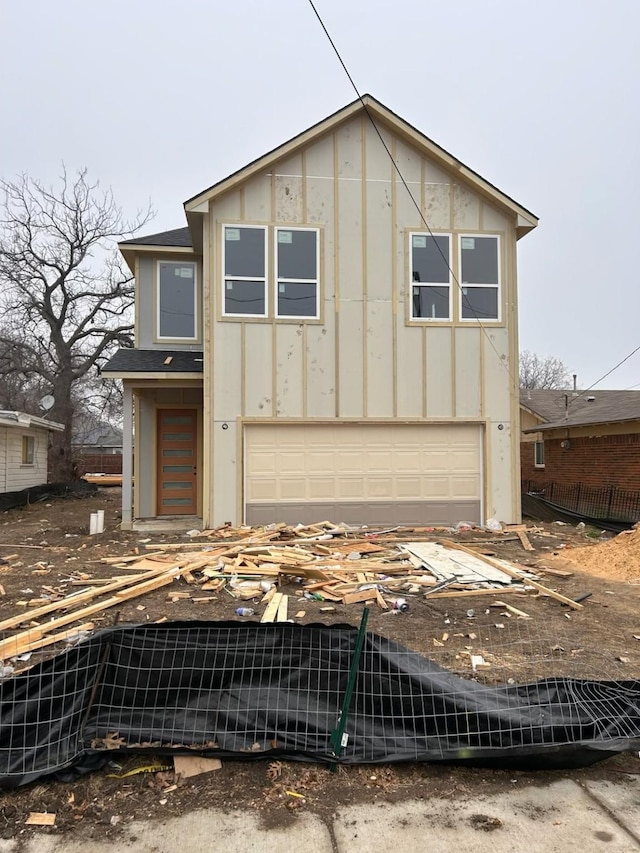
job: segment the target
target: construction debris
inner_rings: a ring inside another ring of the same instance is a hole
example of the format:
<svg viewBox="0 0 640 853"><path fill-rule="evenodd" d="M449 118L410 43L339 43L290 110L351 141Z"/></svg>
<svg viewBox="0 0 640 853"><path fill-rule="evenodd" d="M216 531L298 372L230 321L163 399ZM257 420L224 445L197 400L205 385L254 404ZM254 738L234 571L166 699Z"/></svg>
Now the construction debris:
<svg viewBox="0 0 640 853"><path fill-rule="evenodd" d="M65 595L66 586L42 586L40 597L25 601L26 609L0 622L0 631L20 630L0 641L0 661L61 641L70 642L94 626L87 618L168 585L168 602L188 600L201 605L214 600L223 592L239 602L252 601L252 609L263 603L262 623L295 621L307 612L297 609L304 600L319 602L321 614L336 611L335 605L375 606L384 612L406 613L410 607L395 608L399 596L420 596L429 598L491 595L499 599L506 593L535 590L577 610L582 605L541 584L530 571L504 560L496 560L453 541L433 539L449 528L399 528L376 530L326 522L296 527L279 524L258 528L219 528L205 532L189 531L189 542L175 543L146 542L141 553L104 557L101 562L124 574L94 579L86 572L73 572L65 583L82 588ZM527 619L527 613L503 603L506 613ZM504 534L526 534L523 525L506 526ZM298 587L292 597L278 590L281 584ZM295 602L293 619L289 617L289 597ZM58 629L80 621L82 626L62 631ZM185 585L179 590L173 583L180 578Z"/></svg>

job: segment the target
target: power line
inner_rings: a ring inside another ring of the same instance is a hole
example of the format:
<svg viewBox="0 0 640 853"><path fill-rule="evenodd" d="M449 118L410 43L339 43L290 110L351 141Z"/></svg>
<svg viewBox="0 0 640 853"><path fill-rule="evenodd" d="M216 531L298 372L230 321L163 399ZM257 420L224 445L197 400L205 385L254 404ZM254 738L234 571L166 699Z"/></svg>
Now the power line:
<svg viewBox="0 0 640 853"><path fill-rule="evenodd" d="M592 390L597 385L610 375L627 361L640 350L640 344L624 358L595 382L575 397L570 402L574 402L585 394ZM631 390L630 388L625 390Z"/></svg>
<svg viewBox="0 0 640 853"><path fill-rule="evenodd" d="M473 312L476 321L497 357L498 361L507 372L512 381L519 386L519 382L514 376L509 365L505 361L493 342L475 309L468 302L466 295L446 256L439 245L431 228L419 205L383 137L340 53L315 5L313 0L308 1L328 40L369 120L385 150L397 174L400 179L429 235L447 267L452 278L461 294L463 300Z"/></svg>

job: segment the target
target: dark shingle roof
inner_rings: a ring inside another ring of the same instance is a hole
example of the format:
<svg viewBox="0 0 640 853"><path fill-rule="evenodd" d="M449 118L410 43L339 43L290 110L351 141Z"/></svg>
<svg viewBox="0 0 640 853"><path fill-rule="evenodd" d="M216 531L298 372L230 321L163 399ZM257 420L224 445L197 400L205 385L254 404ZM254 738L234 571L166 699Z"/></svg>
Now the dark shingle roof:
<svg viewBox="0 0 640 853"><path fill-rule="evenodd" d="M165 246L185 247L192 248L192 242L189 227L185 227L134 238L120 243L121 246L136 245Z"/></svg>
<svg viewBox="0 0 640 853"><path fill-rule="evenodd" d="M203 372L203 353L198 351L170 350L147 350L131 348L124 348L117 351L101 370L102 374L132 372L162 373L173 372L180 373L189 372ZM168 358L172 360L168 363L164 363Z"/></svg>
<svg viewBox="0 0 640 853"><path fill-rule="evenodd" d="M521 390L520 395L521 405L539 415L546 422L526 432L573 426L602 424L623 421L640 420L640 391L616 390L594 390L588 392L552 390Z"/></svg>

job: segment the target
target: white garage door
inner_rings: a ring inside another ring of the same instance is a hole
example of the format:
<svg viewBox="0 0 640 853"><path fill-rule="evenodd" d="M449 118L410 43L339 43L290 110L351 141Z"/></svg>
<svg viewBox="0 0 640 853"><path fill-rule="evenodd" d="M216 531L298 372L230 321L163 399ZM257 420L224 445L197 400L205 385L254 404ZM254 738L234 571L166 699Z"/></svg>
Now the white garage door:
<svg viewBox="0 0 640 853"><path fill-rule="evenodd" d="M253 424L245 427L245 519L248 524L285 523L307 523L327 519L338 522L377 524L449 524L461 519L481 522L481 429L480 425L372 424Z"/></svg>

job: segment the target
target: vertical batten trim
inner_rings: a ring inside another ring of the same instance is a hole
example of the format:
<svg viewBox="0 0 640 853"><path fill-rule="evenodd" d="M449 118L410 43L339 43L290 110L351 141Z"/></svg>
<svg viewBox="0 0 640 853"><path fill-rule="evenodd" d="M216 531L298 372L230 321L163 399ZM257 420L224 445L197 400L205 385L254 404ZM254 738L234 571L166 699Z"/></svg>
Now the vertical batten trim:
<svg viewBox="0 0 640 853"><path fill-rule="evenodd" d="M427 327L423 325L421 338L422 342L422 414L423 418L427 419L427 336Z"/></svg>
<svg viewBox="0 0 640 853"><path fill-rule="evenodd" d="M510 298L509 309L506 313L507 339L510 343L508 356L509 360L509 374L511 427L510 431L512 470L512 509L514 522L519 522L522 517L521 497L520 416L519 391L519 340L518 317L517 260L517 246L513 224L506 233L502 250L507 256L506 261L508 280L503 284L504 292L503 298Z"/></svg>
<svg viewBox="0 0 640 853"><path fill-rule="evenodd" d="M485 376L486 358L485 347L487 343L486 337L490 332L481 328L479 330L480 337L479 344L480 385L480 396L479 403L480 409L479 413L481 417L485 417L486 409L486 397Z"/></svg>
<svg viewBox="0 0 640 853"><path fill-rule="evenodd" d="M457 392L456 373L457 369L456 356L456 335L457 331L455 327L451 327L450 332L451 358L451 375L452 417L457 417Z"/></svg>
<svg viewBox="0 0 640 853"><path fill-rule="evenodd" d="M213 480L211 474L214 448L213 437L214 400L211 391L216 364L213 358L213 338L212 317L216 316L215 306L218 296L215 269L216 260L213 249L215 242L215 220L209 202L209 212L205 217L203 232L202 296L203 342L203 459L207 460L207 466L203 465L202 488L202 503L203 523L205 528L212 526Z"/></svg>
<svg viewBox="0 0 640 853"><path fill-rule="evenodd" d="M362 350L363 354L362 363L362 412L364 417L368 417L368 317L367 246L367 165L366 160L367 152L366 139L367 131L366 118L364 114L361 118L361 220L362 284Z"/></svg>
<svg viewBox="0 0 640 853"><path fill-rule="evenodd" d="M301 166L302 182L301 193L302 215L302 223L308 223L309 219L307 205L307 153L304 149L301 154Z"/></svg>
<svg viewBox="0 0 640 853"><path fill-rule="evenodd" d="M391 217L392 295L392 403L393 417L397 417L398 413L398 312L397 308L398 300L398 276L397 272L398 262L398 235L397 208L397 173L394 165L397 161L397 146L396 137L392 135L391 151L392 161L389 165L391 172Z"/></svg>
<svg viewBox="0 0 640 853"><path fill-rule="evenodd" d="M333 163L334 207L333 223L334 235L334 303L335 319L334 342L334 365L335 377L334 382L335 416L339 418L340 412L340 349L339 345L340 329L340 311L339 246L339 192L338 159L338 143L337 134L333 133Z"/></svg>
<svg viewBox="0 0 640 853"><path fill-rule="evenodd" d="M272 321L271 326L271 366L272 370L271 385L271 412L273 418L277 417L278 409L277 360L277 324ZM267 229L265 236L268 248L267 253L267 267L265 271L267 282L267 295L269 311L273 310L273 303L277 296L274 285L275 263L274 255L275 251L271 244L270 229ZM276 173L279 166L275 165L271 172L271 199L270 222L276 222Z"/></svg>
<svg viewBox="0 0 640 853"><path fill-rule="evenodd" d="M302 416L306 419L308 416L308 363L307 340L307 324L302 323Z"/></svg>
<svg viewBox="0 0 640 853"><path fill-rule="evenodd" d="M241 325L241 340L240 344L241 348L241 413L243 417L246 415L246 348L246 323L242 322Z"/></svg>

